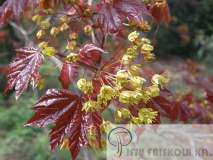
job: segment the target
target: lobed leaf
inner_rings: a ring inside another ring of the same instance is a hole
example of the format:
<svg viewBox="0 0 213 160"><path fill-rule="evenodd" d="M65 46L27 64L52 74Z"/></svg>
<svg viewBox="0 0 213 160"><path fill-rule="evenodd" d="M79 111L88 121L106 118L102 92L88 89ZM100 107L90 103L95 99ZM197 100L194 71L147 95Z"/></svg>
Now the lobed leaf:
<svg viewBox="0 0 213 160"><path fill-rule="evenodd" d="M43 56L37 49L33 48L23 48L15 51L17 51L17 54L15 59L9 66L7 77L8 81L5 90L6 93L8 90L12 90L15 86L16 98L17 98L26 90L30 82L33 86L34 87L38 84L40 77L39 73L39 69L43 61Z"/></svg>
<svg viewBox="0 0 213 160"><path fill-rule="evenodd" d="M50 140L51 148L54 149L58 146L63 143L64 139L68 139L68 147L74 160L76 159L81 147L88 144L87 135L87 131L89 127L94 127L97 135L97 141L100 141L101 136L100 131L100 124L103 122L99 113L90 113L86 114L86 113L82 111L82 98L78 96L73 94L67 90L61 90L51 89L47 91L46 95L40 98L38 102L34 106L35 115L27 122L26 126L34 126L43 127L49 124L55 124L54 127L50 133Z"/></svg>

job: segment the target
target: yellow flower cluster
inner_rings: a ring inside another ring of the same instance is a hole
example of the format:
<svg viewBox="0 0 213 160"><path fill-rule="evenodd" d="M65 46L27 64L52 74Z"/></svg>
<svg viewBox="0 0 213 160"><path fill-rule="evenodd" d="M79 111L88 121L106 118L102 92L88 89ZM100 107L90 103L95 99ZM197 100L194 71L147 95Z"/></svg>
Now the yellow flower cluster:
<svg viewBox="0 0 213 160"><path fill-rule="evenodd" d="M154 123L158 114L158 112L157 111L153 111L153 109L149 108L143 108L139 110L138 117L134 117L131 119L131 123L134 124L138 125L139 124L150 124Z"/></svg>
<svg viewBox="0 0 213 160"><path fill-rule="evenodd" d="M78 89L84 93L85 94L91 94L93 90L93 87L92 82L82 78L83 79L79 79L77 83L77 85Z"/></svg>
<svg viewBox="0 0 213 160"><path fill-rule="evenodd" d="M39 29L36 35L39 40L42 39L44 39L46 34L49 32L50 35L54 37L55 37L61 32L65 31L69 29L69 25L70 19L68 16L62 16L60 17L58 25L56 26L51 27L52 25L50 19L48 18L45 19L44 16L39 15L41 14L37 14L32 17L32 21L36 23L40 28L40 31ZM47 14L53 14L54 11L52 10L46 10L48 11L43 11Z"/></svg>
<svg viewBox="0 0 213 160"><path fill-rule="evenodd" d="M120 108L122 109L118 109L115 111L115 115L114 118L115 116L115 121L118 122L122 122L123 120L131 118L132 115L131 114L129 110L125 108Z"/></svg>
<svg viewBox="0 0 213 160"><path fill-rule="evenodd" d="M50 56L48 57L54 56L57 52L57 50L53 47L49 46L47 42L42 42L38 44L39 49L41 49L41 53L46 56Z"/></svg>
<svg viewBox="0 0 213 160"><path fill-rule="evenodd" d="M100 90L100 92L97 98L97 103L102 106L106 106L110 100L114 99L117 95L117 91L113 88L112 87L107 85L103 85Z"/></svg>
<svg viewBox="0 0 213 160"><path fill-rule="evenodd" d="M93 112L97 110L98 110L98 105L96 101L93 101L92 100L85 102L83 105L83 106L82 110L86 112Z"/></svg>
<svg viewBox="0 0 213 160"><path fill-rule="evenodd" d="M110 101L116 97L117 95L117 91L110 86L106 85L103 85L100 90L100 92L97 97L97 101L94 101L90 100L84 103L83 106L83 110L87 112L92 112L100 110L106 106L109 102ZM79 88L82 92L84 90L82 90Z"/></svg>
<svg viewBox="0 0 213 160"><path fill-rule="evenodd" d="M67 61L73 63L77 62L79 59L79 55L75 53L71 53L64 59Z"/></svg>
<svg viewBox="0 0 213 160"><path fill-rule="evenodd" d="M152 77L152 83L161 86L159 87L163 87L169 83L169 79L166 77L162 75L156 74Z"/></svg>

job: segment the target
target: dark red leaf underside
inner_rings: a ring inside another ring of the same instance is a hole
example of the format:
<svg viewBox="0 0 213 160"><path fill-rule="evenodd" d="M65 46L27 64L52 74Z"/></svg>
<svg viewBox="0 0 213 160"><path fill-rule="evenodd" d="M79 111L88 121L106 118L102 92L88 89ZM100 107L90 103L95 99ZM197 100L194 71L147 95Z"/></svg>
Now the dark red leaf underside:
<svg viewBox="0 0 213 160"><path fill-rule="evenodd" d="M112 2L106 2L98 4L97 9L98 7L97 11L99 15L98 17L98 21L104 28L105 32L110 33L114 33L118 32L121 28L124 22L127 20L133 21L140 22L143 20L143 16L148 15L148 11L147 11L146 7L142 1L136 0L132 1L128 0L115 0Z"/></svg>
<svg viewBox="0 0 213 160"><path fill-rule="evenodd" d="M59 79L64 89L68 89L71 83L75 81L78 75L78 69L79 69L78 65L69 63L64 63L60 74Z"/></svg>
<svg viewBox="0 0 213 160"><path fill-rule="evenodd" d="M17 98L26 90L30 82L34 88L38 83L40 78L39 71L39 69L43 61L43 56L37 49L33 48L23 48L18 50L17 49L17 54L15 59L9 66L7 77L8 81L5 90L6 93L8 90L12 90L15 86L16 98Z"/></svg>
<svg viewBox="0 0 213 160"><path fill-rule="evenodd" d="M94 67L98 64L100 63L101 59L101 53L104 53L104 50L98 47L93 44L87 44L81 48L79 52L80 59L79 61L88 66L90 66Z"/></svg>
<svg viewBox="0 0 213 160"><path fill-rule="evenodd" d="M170 14L170 10L169 9L168 4L160 6L153 6L151 9L151 13L157 23L161 23L168 24L170 23L172 19Z"/></svg>
<svg viewBox="0 0 213 160"><path fill-rule="evenodd" d="M67 90L60 90L52 89L47 91L46 95L40 98L38 102L34 107L35 115L27 122L26 126L33 126L44 127L50 124L54 124L54 127L50 133L50 140L51 148L54 149L62 143L64 139L68 139L69 143L69 149L74 160L76 159L81 147L88 144L87 137L87 132L88 128L93 127L97 136L97 141L100 141L101 134L100 133L100 125L102 121L101 116L97 113L91 113L87 114L82 111L82 98L81 98Z"/></svg>

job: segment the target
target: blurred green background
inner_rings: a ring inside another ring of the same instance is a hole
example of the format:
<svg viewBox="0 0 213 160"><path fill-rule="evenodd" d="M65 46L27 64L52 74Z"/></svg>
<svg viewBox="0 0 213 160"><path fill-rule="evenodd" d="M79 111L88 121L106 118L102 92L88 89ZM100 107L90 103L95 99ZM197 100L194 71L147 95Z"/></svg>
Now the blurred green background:
<svg viewBox="0 0 213 160"><path fill-rule="evenodd" d="M3 72L0 72L0 149L0 160L69 160L69 152L57 150L57 151L51 153L47 136L49 130L45 129L40 129L24 127L24 123L32 116L31 106L35 103L37 98L48 88L52 87L56 88L59 84L57 80L57 70L50 64L49 64L42 67L41 71L45 77L45 88L40 91L35 90L33 91L29 89L17 102L15 100L12 92L7 95L3 95L3 91L6 81ZM154 31L154 39L156 47L156 53L159 59L170 59L176 62L176 57L183 59L191 58L202 64L206 65L212 73L213 61L213 0L168 0L169 3L173 20L169 26L160 26L157 35ZM1 29L0 30L0 66L1 70L10 62L14 55L13 47L16 46L18 47L24 44L15 31L10 25L8 25ZM102 156L96 158L100 160ZM83 159L80 155L79 159Z"/></svg>

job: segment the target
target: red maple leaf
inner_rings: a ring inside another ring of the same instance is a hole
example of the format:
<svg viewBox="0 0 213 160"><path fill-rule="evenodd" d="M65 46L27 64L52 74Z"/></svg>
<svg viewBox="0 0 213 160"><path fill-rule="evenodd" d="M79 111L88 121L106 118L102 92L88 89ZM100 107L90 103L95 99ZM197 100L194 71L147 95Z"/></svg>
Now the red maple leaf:
<svg viewBox="0 0 213 160"><path fill-rule="evenodd" d="M80 59L79 61L88 66L95 67L95 65L99 64L101 60L101 53L104 53L104 50L98 47L93 44L87 44L85 45L80 49L79 54Z"/></svg>
<svg viewBox="0 0 213 160"><path fill-rule="evenodd" d="M70 84L77 78L78 74L78 67L79 69L78 65L69 63L64 63L60 74L59 79L64 89L68 89Z"/></svg>
<svg viewBox="0 0 213 160"><path fill-rule="evenodd" d="M35 115L27 122L27 126L34 126L43 127L54 123L55 125L50 134L50 140L51 148L54 149L63 142L64 138L68 139L69 143L69 149L74 160L76 159L81 147L88 144L87 135L87 131L88 127L95 127L96 132L98 137L100 138L100 124L103 122L99 113L91 113L87 114L82 111L82 98L78 96L73 94L67 90L61 90L51 89L47 91L46 95L40 98L38 102L34 107Z"/></svg>
<svg viewBox="0 0 213 160"><path fill-rule="evenodd" d="M159 6L155 5L150 8L150 11L156 22L159 23L169 24L170 23L172 19L170 14L170 10L169 9L168 4L164 4L166 5L161 5Z"/></svg>
<svg viewBox="0 0 213 160"><path fill-rule="evenodd" d="M138 0L131 1L129 0L113 0L113 2L101 2L101 3L97 5L97 11L99 15L98 20L103 26L106 32L111 33L115 33L119 31L126 19L131 21L133 20L136 22L140 22L143 20L143 16L146 15L148 15L148 12L144 3Z"/></svg>
<svg viewBox="0 0 213 160"><path fill-rule="evenodd" d="M0 8L0 25L1 25L5 23L12 18L14 18L19 19L21 15L24 11L24 10L27 6L29 4L29 0L6 0L2 5ZM31 2L34 3L36 2Z"/></svg>
<svg viewBox="0 0 213 160"><path fill-rule="evenodd" d="M43 56L37 49L33 48L24 48L16 50L17 52L16 58L14 60L9 66L7 77L8 81L5 90L6 93L8 90L12 90L15 86L16 95L16 99L17 98L27 89L29 83L31 82L34 88L37 84L38 84L40 76L39 73L39 69L43 61Z"/></svg>

